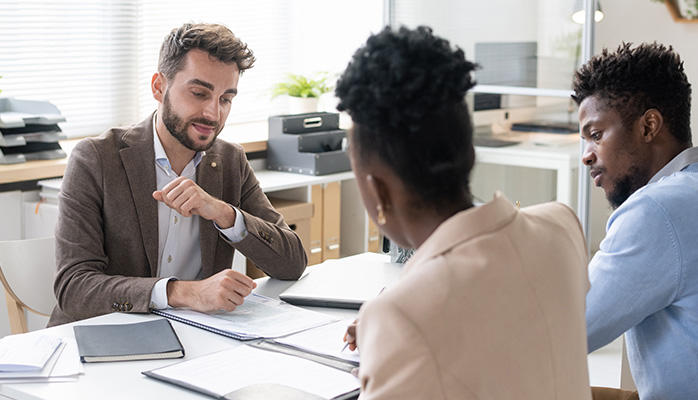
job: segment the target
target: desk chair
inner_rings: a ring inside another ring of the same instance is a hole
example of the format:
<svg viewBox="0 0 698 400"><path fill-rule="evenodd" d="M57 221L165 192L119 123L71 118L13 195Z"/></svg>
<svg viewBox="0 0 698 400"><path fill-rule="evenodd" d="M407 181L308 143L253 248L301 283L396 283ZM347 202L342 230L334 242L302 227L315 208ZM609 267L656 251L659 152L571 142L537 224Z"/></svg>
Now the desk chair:
<svg viewBox="0 0 698 400"><path fill-rule="evenodd" d="M57 302L53 292L53 285L55 270L55 244L54 237L46 238L9 241L0 241L0 280L4 288L12 334L28 332L25 309L44 316L49 316Z"/></svg>

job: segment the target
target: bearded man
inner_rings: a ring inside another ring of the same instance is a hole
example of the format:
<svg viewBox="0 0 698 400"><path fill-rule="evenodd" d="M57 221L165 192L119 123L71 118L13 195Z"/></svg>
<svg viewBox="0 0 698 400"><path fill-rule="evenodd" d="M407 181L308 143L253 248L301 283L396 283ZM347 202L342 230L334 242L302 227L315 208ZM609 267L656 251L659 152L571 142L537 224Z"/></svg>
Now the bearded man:
<svg viewBox="0 0 698 400"><path fill-rule="evenodd" d="M152 96L158 101L157 111L136 126L111 129L98 137L84 139L72 150L59 197L59 219L55 230L57 270L54 289L58 304L51 315L49 327L112 312L146 313L153 309L188 307L197 311L234 310L257 285L249 277L231 269L234 251L238 250L270 276L281 279L298 279L308 263L300 240L273 208L260 187L241 145L216 140L229 114L241 74L255 62L252 51L225 26L213 24L184 24L167 35L161 47L158 68L151 81Z"/></svg>

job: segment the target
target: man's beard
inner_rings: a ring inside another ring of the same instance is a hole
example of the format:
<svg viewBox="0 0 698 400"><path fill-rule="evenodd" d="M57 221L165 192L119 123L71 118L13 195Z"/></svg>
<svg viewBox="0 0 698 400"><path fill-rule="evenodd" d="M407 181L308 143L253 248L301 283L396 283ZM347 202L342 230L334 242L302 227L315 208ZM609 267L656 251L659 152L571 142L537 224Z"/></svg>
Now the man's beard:
<svg viewBox="0 0 698 400"><path fill-rule="evenodd" d="M214 143L221 130L219 123L202 118L192 119L186 122L173 112L167 91L164 96L162 121L172 136L176 138L182 145L191 150L196 151L204 151L209 149ZM198 145L188 136L188 127L193 123L195 123L212 127L215 129L215 134L209 143Z"/></svg>
<svg viewBox="0 0 698 400"><path fill-rule="evenodd" d="M615 180L613 188L611 192L606 195L607 199L614 210L618 208L622 204L638 189L647 184L648 180L646 176L646 171L644 171L638 166L632 166L626 175L624 175Z"/></svg>

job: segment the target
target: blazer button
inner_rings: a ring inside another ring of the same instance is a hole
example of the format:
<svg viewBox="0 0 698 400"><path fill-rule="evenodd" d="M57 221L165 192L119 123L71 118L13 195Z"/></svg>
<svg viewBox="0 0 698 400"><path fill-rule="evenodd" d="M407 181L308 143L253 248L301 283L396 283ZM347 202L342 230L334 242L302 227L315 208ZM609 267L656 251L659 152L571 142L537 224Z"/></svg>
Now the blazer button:
<svg viewBox="0 0 698 400"><path fill-rule="evenodd" d="M130 311L133 307L131 303L130 302L126 302L124 305L125 307L125 311Z"/></svg>
<svg viewBox="0 0 698 400"><path fill-rule="evenodd" d="M114 302L111 307L113 311L118 311L119 307L119 304L115 302Z"/></svg>

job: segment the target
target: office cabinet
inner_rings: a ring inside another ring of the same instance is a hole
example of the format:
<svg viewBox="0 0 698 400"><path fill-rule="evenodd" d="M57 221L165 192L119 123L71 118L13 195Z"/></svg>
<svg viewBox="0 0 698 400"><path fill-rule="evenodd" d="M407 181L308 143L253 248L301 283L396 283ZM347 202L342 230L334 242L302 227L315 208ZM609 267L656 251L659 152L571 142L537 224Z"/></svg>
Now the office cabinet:
<svg viewBox="0 0 698 400"><path fill-rule="evenodd" d="M329 259L336 259L340 257L341 215L341 186L340 182L331 182L327 183L314 185L311 188L311 200L314 211L311 221L311 225L309 257L309 265L317 264Z"/></svg>
<svg viewBox="0 0 698 400"><path fill-rule="evenodd" d="M370 252L381 253L381 247L382 239L381 241L382 236L380 231L377 225L369 218L368 221L368 233L367 250Z"/></svg>
<svg viewBox="0 0 698 400"><path fill-rule="evenodd" d="M341 186L340 182L331 182L323 184L322 197L323 206L322 221L322 225L323 261L330 259L336 259L340 258L340 229L341 207Z"/></svg>

